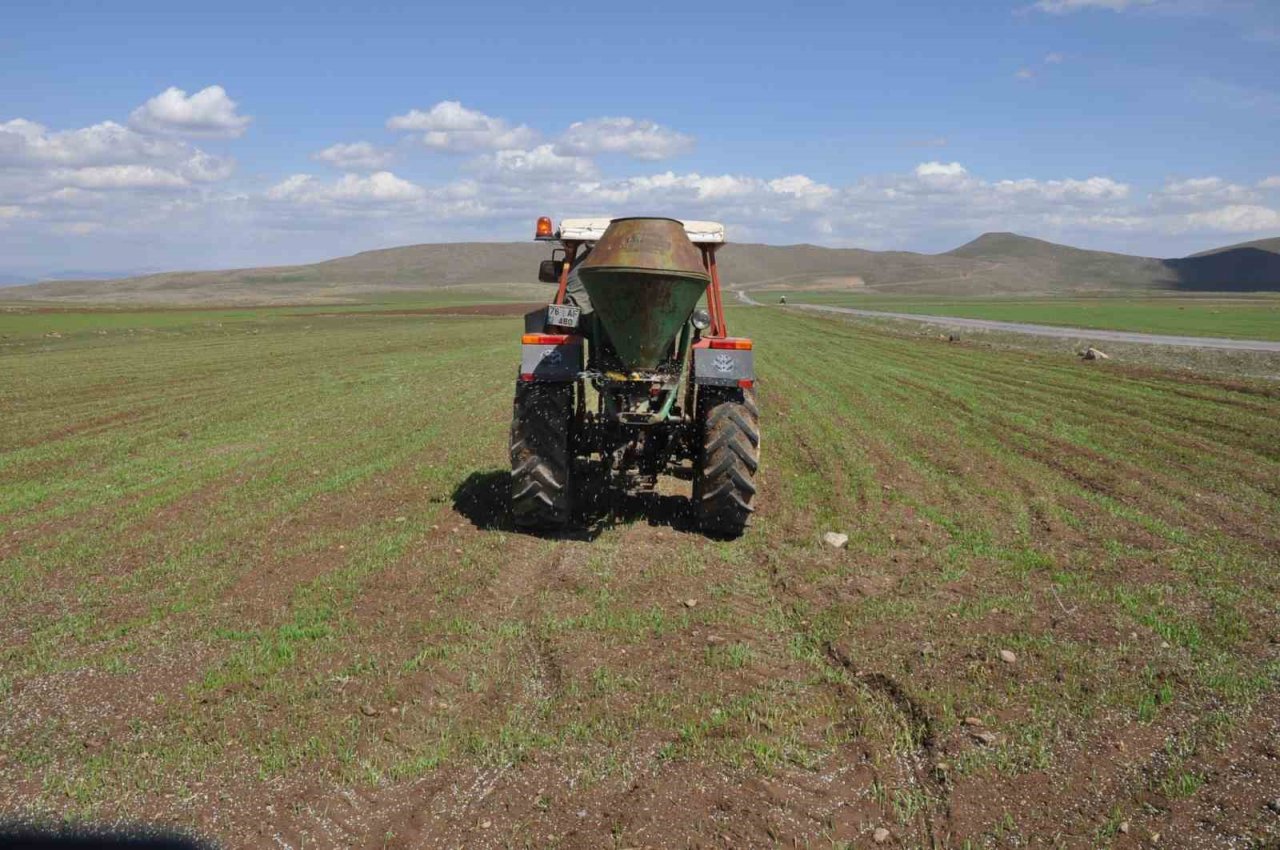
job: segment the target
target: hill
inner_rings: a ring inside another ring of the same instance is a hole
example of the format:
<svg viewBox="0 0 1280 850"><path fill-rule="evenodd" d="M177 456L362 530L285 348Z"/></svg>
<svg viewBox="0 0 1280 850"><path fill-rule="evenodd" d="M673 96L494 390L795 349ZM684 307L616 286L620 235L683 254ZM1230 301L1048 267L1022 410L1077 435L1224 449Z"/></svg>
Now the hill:
<svg viewBox="0 0 1280 850"><path fill-rule="evenodd" d="M1195 258L1209 256L1239 249L1252 248L1258 249L1272 253L1280 254L1280 236L1271 238L1261 239L1203 251L1189 256Z"/></svg>
<svg viewBox="0 0 1280 850"><path fill-rule="evenodd" d="M1082 249L1010 233L988 233L953 250L938 255L799 245L730 244L720 256L723 278L730 287L813 288L855 288L895 294L966 295L1039 295L1158 291L1280 291L1280 250L1280 238L1236 245L1179 259L1161 259ZM548 246L522 242L425 244L370 251L315 264L203 272L171 272L110 281L53 281L6 289L4 299L89 303L194 305L199 304L344 303L388 293L407 293L461 286L506 287L535 282L537 263L549 255Z"/></svg>

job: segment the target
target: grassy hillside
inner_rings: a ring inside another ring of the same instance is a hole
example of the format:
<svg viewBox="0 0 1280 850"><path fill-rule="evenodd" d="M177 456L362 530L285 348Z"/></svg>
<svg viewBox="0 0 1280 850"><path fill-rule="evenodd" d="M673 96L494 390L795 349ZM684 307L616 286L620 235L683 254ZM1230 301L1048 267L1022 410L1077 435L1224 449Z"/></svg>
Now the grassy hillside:
<svg viewBox="0 0 1280 850"><path fill-rule="evenodd" d="M721 254L723 278L730 286L843 289L902 294L967 295L998 294L1062 294L1107 291L1179 290L1222 291L1280 290L1280 256L1251 246L1180 260L1163 260L1073 248L1008 233L987 234L955 250L939 255L826 248L812 245L780 246L730 243ZM205 272L173 272L115 281L59 281L3 290L3 299L77 303L114 303L186 305L301 303L345 303L393 293L414 293L465 285L507 286L535 282L538 262L550 256L550 246L531 243L455 243L418 245L372 251L311 265Z"/></svg>
<svg viewBox="0 0 1280 850"><path fill-rule="evenodd" d="M505 512L506 440L519 320L386 312L277 310L187 317L150 331L84 322L60 336L11 338L0 347L0 607L0 810L12 815L161 821L198 828L232 848L261 846L266 835L291 846L864 846L879 826L900 846L1120 846L1159 834L1176 846L1265 845L1280 835L1268 803L1280 782L1271 747L1280 714L1274 616L1280 601L1280 401L1273 386L1209 380L898 336L834 320L734 309L734 329L756 337L764 434L757 526L738 542L712 542L689 529L675 481L652 503L622 500L614 514L586 505L577 532L555 540L514 533ZM849 548L835 551L819 542L824 530L848 532Z"/></svg>

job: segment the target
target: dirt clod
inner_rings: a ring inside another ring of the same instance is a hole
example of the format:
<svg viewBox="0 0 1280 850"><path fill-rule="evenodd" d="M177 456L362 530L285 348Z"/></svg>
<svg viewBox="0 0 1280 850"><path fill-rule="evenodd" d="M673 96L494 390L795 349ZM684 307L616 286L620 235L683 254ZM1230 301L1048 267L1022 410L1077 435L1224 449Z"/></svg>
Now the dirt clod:
<svg viewBox="0 0 1280 850"><path fill-rule="evenodd" d="M891 836L890 832L887 828L879 827L873 832L873 841L878 844L883 844L887 842Z"/></svg>
<svg viewBox="0 0 1280 850"><path fill-rule="evenodd" d="M1018 659L1016 654L1010 650L1004 649L1005 650L1000 650L999 655L1002 661L1009 664L1016 663Z"/></svg>

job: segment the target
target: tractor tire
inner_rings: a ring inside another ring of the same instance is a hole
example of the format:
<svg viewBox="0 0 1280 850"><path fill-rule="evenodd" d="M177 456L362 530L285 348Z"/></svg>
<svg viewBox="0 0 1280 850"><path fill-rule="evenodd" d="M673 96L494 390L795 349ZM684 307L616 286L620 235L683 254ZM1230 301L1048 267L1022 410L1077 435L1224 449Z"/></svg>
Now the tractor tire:
<svg viewBox="0 0 1280 850"><path fill-rule="evenodd" d="M708 397L699 401L703 437L693 490L694 505L699 525L704 532L725 537L736 537L742 534L754 510L752 503L756 490L754 479L758 468L760 439L759 414L753 389L736 390L704 390Z"/></svg>
<svg viewBox="0 0 1280 850"><path fill-rule="evenodd" d="M570 482L572 459L569 447L569 432L573 414L574 388L572 384L521 383L516 388L510 437L511 483L511 504L513 519L517 526L533 530L553 530L563 527L570 517Z"/></svg>

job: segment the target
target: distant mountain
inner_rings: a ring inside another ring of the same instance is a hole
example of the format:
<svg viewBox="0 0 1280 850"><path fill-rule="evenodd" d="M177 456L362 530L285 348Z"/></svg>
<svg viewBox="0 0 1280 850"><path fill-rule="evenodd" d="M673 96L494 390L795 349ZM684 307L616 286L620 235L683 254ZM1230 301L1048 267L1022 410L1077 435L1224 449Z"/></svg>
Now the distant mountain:
<svg viewBox="0 0 1280 850"><path fill-rule="evenodd" d="M1010 233L987 233L953 250L938 255L798 245L729 244L720 254L723 281L731 287L862 289L882 293L947 295L1044 294L1157 291L1280 291L1280 238L1235 245L1181 259L1161 259L1082 249ZM549 246L535 243L443 243L369 251L316 264L204 272L170 272L110 281L57 281L6 289L3 299L93 303L238 304L351 302L383 293L420 291L459 285L510 286L535 283L538 262L550 256Z"/></svg>
<svg viewBox="0 0 1280 850"><path fill-rule="evenodd" d="M18 272L0 269L0 287L7 287L45 282L77 280L112 280L133 277L154 272L154 269L113 270L109 271L76 269L58 270L36 274L29 271Z"/></svg>

